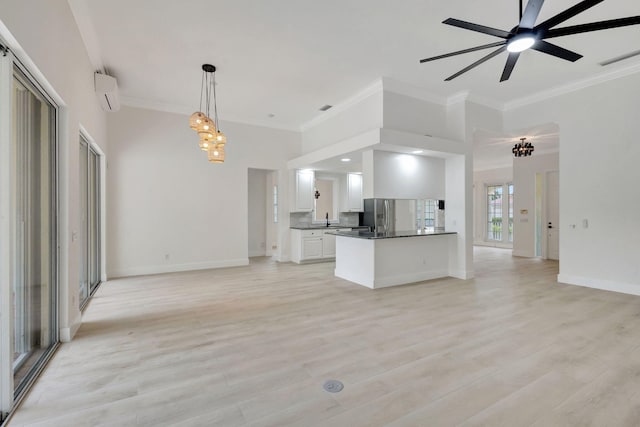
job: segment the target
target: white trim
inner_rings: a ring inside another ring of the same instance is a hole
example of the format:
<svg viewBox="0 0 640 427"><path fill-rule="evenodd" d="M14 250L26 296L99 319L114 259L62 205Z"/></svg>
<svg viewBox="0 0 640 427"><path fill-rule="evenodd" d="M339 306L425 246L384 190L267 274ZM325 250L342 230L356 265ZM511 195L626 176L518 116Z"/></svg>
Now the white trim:
<svg viewBox="0 0 640 427"><path fill-rule="evenodd" d="M249 258L242 258L240 259L235 259L219 261L203 262L181 264L165 265L155 265L127 268L113 271L111 275L110 274L111 279L134 276L160 274L176 272L199 270L231 267L244 266L249 265Z"/></svg>
<svg viewBox="0 0 640 427"><path fill-rule="evenodd" d="M382 92L383 88L383 82L381 78L375 82L359 92L343 101L335 105L333 105L331 109L312 119L302 124L298 130L303 132L325 121L350 108L365 99L377 93Z"/></svg>
<svg viewBox="0 0 640 427"><path fill-rule="evenodd" d="M532 256L531 253L525 250L520 250L514 249L512 252L512 256L522 257L527 258L533 258L536 256Z"/></svg>
<svg viewBox="0 0 640 427"><path fill-rule="evenodd" d="M449 276L449 271L446 269L439 269L433 270L407 274L400 274L391 276L387 276L373 279L373 289L383 288L392 286L414 284L425 281L444 278ZM368 284L359 283L365 286L369 288Z"/></svg>
<svg viewBox="0 0 640 427"><path fill-rule="evenodd" d="M590 77L563 85L544 90L535 94L504 103L504 111L508 111L556 97L613 80L640 72L640 62L632 65L612 71L606 72Z"/></svg>
<svg viewBox="0 0 640 427"><path fill-rule="evenodd" d="M71 341L79 329L81 325L82 321L80 312L78 312L78 316L74 319L74 321L70 323L70 327L60 328L59 333L60 342L66 343Z"/></svg>
<svg viewBox="0 0 640 427"><path fill-rule="evenodd" d="M13 62L10 51L4 58L0 52L0 412L9 412L12 408L14 400L13 366L12 368L13 354L12 347L13 303L11 273L11 238L11 199L12 161L11 151L12 96Z"/></svg>
<svg viewBox="0 0 640 427"><path fill-rule="evenodd" d="M558 282L573 285L615 292L640 296L640 285L636 284L591 278L563 274L559 274L557 277Z"/></svg>
<svg viewBox="0 0 640 427"><path fill-rule="evenodd" d="M422 87L412 85L412 84L385 77L383 77L382 82L383 90L389 92L410 97L434 104L445 106L449 104L448 99L446 96L437 95L430 92L426 89Z"/></svg>
<svg viewBox="0 0 640 427"><path fill-rule="evenodd" d="M474 274L473 270L450 270L449 273L449 277L451 277L463 280L468 280L473 278Z"/></svg>
<svg viewBox="0 0 640 427"><path fill-rule="evenodd" d="M134 108L178 114L188 116L195 112L195 108L182 105L166 103L146 99L124 96L120 95L120 99L121 105ZM237 123L242 124L269 128L297 132L301 130L297 127L283 124L267 120L248 120L233 116L225 115L221 120L221 122Z"/></svg>
<svg viewBox="0 0 640 427"><path fill-rule="evenodd" d="M501 112L505 112L505 103L490 98L475 94L471 93L467 97L466 101L472 103L482 105L489 108L494 109Z"/></svg>

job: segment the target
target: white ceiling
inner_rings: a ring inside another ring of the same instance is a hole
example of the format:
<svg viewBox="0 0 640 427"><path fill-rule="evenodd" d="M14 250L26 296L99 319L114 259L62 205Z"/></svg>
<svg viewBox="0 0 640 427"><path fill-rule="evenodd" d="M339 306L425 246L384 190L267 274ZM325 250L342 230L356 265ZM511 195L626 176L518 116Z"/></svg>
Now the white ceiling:
<svg viewBox="0 0 640 427"><path fill-rule="evenodd" d="M474 170L485 170L508 167L512 167L513 161L512 147L516 143L523 137L527 138L527 141L532 143L534 147L534 155L559 152L559 129L558 125L550 123L551 124L544 124L532 129L525 129L516 131L509 133L498 133L486 130L479 129L474 132L473 143L473 162Z"/></svg>
<svg viewBox="0 0 640 427"><path fill-rule="evenodd" d="M555 87L640 64L640 56L603 68L598 62L639 50L640 26L635 26L558 38L552 42L585 56L574 64L534 51L523 53L509 82L498 83L506 57L504 53L449 83L442 80L491 51L482 51L420 65L419 59L496 41L493 37L440 24L445 18L452 17L507 30L517 24L518 0L449 1L437 0L405 0L394 2L387 0L181 0L69 0L95 66L102 65L117 78L124 103L152 106L186 112L197 109L200 95L201 64L211 63L217 66L218 107L222 119L295 129L322 114L317 109L325 104L336 105L384 76L423 88L437 96L446 97L463 91L501 103L513 101ZM563 26L640 14L640 1L609 0L566 22ZM546 0L539 22L575 4L579 0Z"/></svg>

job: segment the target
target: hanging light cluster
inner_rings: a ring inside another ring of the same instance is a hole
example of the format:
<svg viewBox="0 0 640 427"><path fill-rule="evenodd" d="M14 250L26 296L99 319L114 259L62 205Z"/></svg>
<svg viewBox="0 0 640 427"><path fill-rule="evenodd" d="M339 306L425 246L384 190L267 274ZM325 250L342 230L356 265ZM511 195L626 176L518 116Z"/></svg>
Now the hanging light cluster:
<svg viewBox="0 0 640 427"><path fill-rule="evenodd" d="M203 70L201 87L200 110L191 115L189 121L190 128L194 130L198 133L200 139L199 144L200 149L207 152L209 162L216 163L223 163L225 159L225 151L226 137L220 128L217 111L215 75L216 67L210 64L202 64L202 70ZM211 117L211 103L213 103L213 120ZM203 109L203 100L204 102L204 112Z"/></svg>
<svg viewBox="0 0 640 427"><path fill-rule="evenodd" d="M524 157L531 156L534 150L534 146L529 142L525 142L526 138L520 138L520 142L516 143L513 148L512 151L515 157Z"/></svg>

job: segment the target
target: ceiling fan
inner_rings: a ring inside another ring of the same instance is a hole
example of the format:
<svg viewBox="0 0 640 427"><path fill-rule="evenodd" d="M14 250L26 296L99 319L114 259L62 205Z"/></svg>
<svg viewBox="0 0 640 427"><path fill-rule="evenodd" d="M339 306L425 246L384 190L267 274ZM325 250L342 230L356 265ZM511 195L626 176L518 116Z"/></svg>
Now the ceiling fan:
<svg viewBox="0 0 640 427"><path fill-rule="evenodd" d="M520 0L519 24L509 31L502 30L452 18L446 19L443 23L449 25L498 37L500 41L445 54L420 60L421 63L495 47L499 48L458 72L445 79L445 81L450 81L505 51L510 52L499 82L508 80L521 53L527 49L531 49L573 62L577 61L582 55L545 41L551 38L626 26L640 24L640 16L635 16L557 28L553 28L558 25L600 3L605 0L584 0L562 12L537 25L535 23L545 0L529 0L523 14L523 0Z"/></svg>

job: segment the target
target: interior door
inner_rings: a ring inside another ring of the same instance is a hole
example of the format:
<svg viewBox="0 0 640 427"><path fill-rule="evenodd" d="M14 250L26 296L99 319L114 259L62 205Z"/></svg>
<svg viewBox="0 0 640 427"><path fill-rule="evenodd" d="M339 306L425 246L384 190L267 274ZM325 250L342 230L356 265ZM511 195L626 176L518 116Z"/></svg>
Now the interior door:
<svg viewBox="0 0 640 427"><path fill-rule="evenodd" d="M546 208L547 230L547 259L559 260L559 171L552 171L546 173Z"/></svg>

